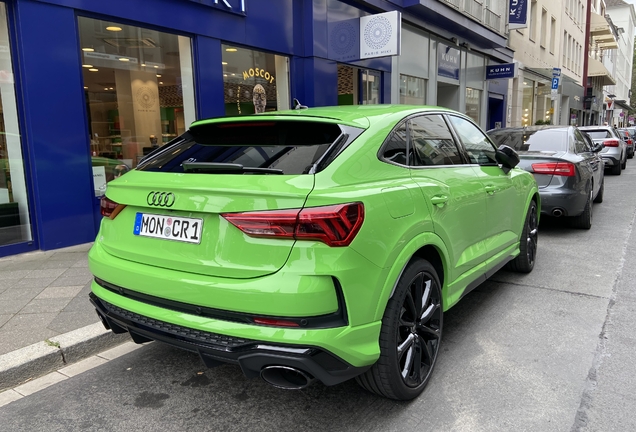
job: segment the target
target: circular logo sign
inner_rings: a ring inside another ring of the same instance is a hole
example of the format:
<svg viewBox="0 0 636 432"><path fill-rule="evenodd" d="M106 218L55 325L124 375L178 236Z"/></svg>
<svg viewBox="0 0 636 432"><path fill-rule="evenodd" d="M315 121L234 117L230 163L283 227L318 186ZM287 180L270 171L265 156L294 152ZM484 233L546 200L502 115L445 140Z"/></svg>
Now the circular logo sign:
<svg viewBox="0 0 636 432"><path fill-rule="evenodd" d="M142 87L138 88L135 94L135 98L138 104L142 107L146 109L150 109L156 106L156 97L155 93L147 86Z"/></svg>
<svg viewBox="0 0 636 432"><path fill-rule="evenodd" d="M365 27L364 34L365 43L372 49L380 49L386 46L389 41L390 41L392 33L392 29L390 21L386 17L380 16L376 16L369 21Z"/></svg>

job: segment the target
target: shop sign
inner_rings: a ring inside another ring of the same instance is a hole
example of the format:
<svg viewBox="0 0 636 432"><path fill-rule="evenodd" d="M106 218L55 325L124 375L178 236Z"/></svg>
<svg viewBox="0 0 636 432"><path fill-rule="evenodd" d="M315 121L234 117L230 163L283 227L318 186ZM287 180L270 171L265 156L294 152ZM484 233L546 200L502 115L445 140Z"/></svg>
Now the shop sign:
<svg viewBox="0 0 636 432"><path fill-rule="evenodd" d="M246 9L245 0L190 0L190 1L204 5L217 8L223 10L227 12L231 12L243 15L246 15Z"/></svg>
<svg viewBox="0 0 636 432"><path fill-rule="evenodd" d="M509 0L509 28L512 29L524 28L527 27L528 21L528 0Z"/></svg>
<svg viewBox="0 0 636 432"><path fill-rule="evenodd" d="M459 80L460 58L460 50L440 43L438 45L438 76L440 76Z"/></svg>
<svg viewBox="0 0 636 432"><path fill-rule="evenodd" d="M274 82L274 75L260 68L250 68L250 69L242 72L244 80L246 80L249 78L259 77L263 78L270 83L270 84Z"/></svg>
<svg viewBox="0 0 636 432"><path fill-rule="evenodd" d="M360 59L364 59L399 55L401 43L401 13L396 11L389 12L366 16L360 18Z"/></svg>
<svg viewBox="0 0 636 432"><path fill-rule="evenodd" d="M517 75L516 65L513 63L506 64L492 65L486 67L486 80L490 80L504 78L515 78Z"/></svg>

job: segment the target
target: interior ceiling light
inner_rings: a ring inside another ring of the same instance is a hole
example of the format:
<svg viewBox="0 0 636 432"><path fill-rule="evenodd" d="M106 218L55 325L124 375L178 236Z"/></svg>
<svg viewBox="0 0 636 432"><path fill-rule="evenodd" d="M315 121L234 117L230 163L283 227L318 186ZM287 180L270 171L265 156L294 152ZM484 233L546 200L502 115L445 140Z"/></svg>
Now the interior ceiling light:
<svg viewBox="0 0 636 432"><path fill-rule="evenodd" d="M235 48L226 48L226 52L237 52L237 49Z"/></svg>
<svg viewBox="0 0 636 432"><path fill-rule="evenodd" d="M84 68L93 68L93 65L85 64L81 66Z"/></svg>
<svg viewBox="0 0 636 432"><path fill-rule="evenodd" d="M222 61L222 65L226 65L229 63Z"/></svg>
<svg viewBox="0 0 636 432"><path fill-rule="evenodd" d="M88 87L86 86L84 86L84 89L88 89Z"/></svg>
<svg viewBox="0 0 636 432"><path fill-rule="evenodd" d="M129 58L121 57L120 56L119 61L125 62L129 62L130 60Z"/></svg>
<svg viewBox="0 0 636 432"><path fill-rule="evenodd" d="M153 67L158 69L159 67L160 66L156 65Z"/></svg>
<svg viewBox="0 0 636 432"><path fill-rule="evenodd" d="M108 90L108 88L104 88L104 90Z"/></svg>
<svg viewBox="0 0 636 432"><path fill-rule="evenodd" d="M99 70L96 68L90 68L89 71L93 72L97 72Z"/></svg>
<svg viewBox="0 0 636 432"><path fill-rule="evenodd" d="M159 84L163 84L163 82L159 82Z"/></svg>
<svg viewBox="0 0 636 432"><path fill-rule="evenodd" d="M133 38L119 37L117 38L104 38L101 40L112 46L119 48L157 48L157 43L151 38Z"/></svg>
<svg viewBox="0 0 636 432"><path fill-rule="evenodd" d="M86 47L82 48L82 51L87 52L93 52L95 51L94 48L89 47Z"/></svg>
<svg viewBox="0 0 636 432"><path fill-rule="evenodd" d="M159 74L156 74L156 77L160 77L163 75Z"/></svg>
<svg viewBox="0 0 636 432"><path fill-rule="evenodd" d="M105 28L107 29L106 30L114 32L118 32L123 30L122 29L121 27L113 26L109 26Z"/></svg>
<svg viewBox="0 0 636 432"><path fill-rule="evenodd" d="M147 65L144 63L142 63L141 66L144 67Z"/></svg>

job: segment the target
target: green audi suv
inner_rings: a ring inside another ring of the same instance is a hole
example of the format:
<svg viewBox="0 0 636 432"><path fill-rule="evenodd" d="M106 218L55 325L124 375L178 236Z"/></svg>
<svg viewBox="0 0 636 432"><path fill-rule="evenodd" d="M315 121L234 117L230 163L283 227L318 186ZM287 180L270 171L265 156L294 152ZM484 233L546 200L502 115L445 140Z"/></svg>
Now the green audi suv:
<svg viewBox="0 0 636 432"><path fill-rule="evenodd" d="M300 389L316 381L332 386L354 377L363 388L388 398L406 400L419 396L429 381L441 346L444 312L502 267L521 272L531 272L536 258L540 199L533 175L515 167L519 159L510 147L497 148L470 118L445 108L395 105L312 108L196 121L185 133L146 158L134 170L109 183L102 204L102 225L88 258L94 278L90 297L104 325L116 333L129 332L135 342L159 341L198 353L207 366L233 362L249 377L260 377L277 388Z"/></svg>

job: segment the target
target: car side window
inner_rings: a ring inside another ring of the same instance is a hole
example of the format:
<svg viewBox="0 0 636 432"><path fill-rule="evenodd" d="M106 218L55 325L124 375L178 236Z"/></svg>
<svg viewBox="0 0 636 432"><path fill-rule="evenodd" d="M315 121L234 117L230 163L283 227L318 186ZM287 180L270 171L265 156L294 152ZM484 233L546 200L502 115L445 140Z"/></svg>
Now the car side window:
<svg viewBox="0 0 636 432"><path fill-rule="evenodd" d="M591 149L585 139L579 131L575 129L574 131L575 143L575 147L576 153L592 152L591 151Z"/></svg>
<svg viewBox="0 0 636 432"><path fill-rule="evenodd" d="M407 154L407 131L406 122L404 122L395 128L381 150L381 158L387 161L403 165L408 165Z"/></svg>
<svg viewBox="0 0 636 432"><path fill-rule="evenodd" d="M451 123L459 137L465 148L469 157L471 163L475 163L481 165L490 165L497 164L496 157L496 149L486 135L475 125L466 119L451 115L449 116Z"/></svg>
<svg viewBox="0 0 636 432"><path fill-rule="evenodd" d="M462 164L462 159L459 150L446 123L441 115L424 115L409 119L410 137L410 144L413 149L413 160L408 161L410 166L424 166L449 165Z"/></svg>

